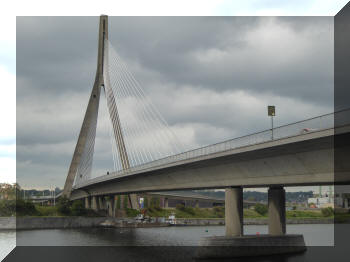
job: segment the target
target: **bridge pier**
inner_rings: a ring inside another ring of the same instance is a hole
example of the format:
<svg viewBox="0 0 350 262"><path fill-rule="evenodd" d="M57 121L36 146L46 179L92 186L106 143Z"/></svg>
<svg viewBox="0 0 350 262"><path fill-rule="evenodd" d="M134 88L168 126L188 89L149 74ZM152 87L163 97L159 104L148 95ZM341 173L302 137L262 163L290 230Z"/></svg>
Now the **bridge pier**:
<svg viewBox="0 0 350 262"><path fill-rule="evenodd" d="M231 187L225 189L225 226L226 236L230 237L233 236L243 236L243 187Z"/></svg>
<svg viewBox="0 0 350 262"><path fill-rule="evenodd" d="M90 197L85 197L85 207L86 209L90 209L91 208L90 203Z"/></svg>
<svg viewBox="0 0 350 262"><path fill-rule="evenodd" d="M111 196L109 200L109 202L108 215L112 217L115 217L115 196Z"/></svg>
<svg viewBox="0 0 350 262"><path fill-rule="evenodd" d="M285 191L283 187L281 186L273 186L269 188L268 193L268 231L270 235L285 235L286 233L286 222L285 199Z"/></svg>
<svg viewBox="0 0 350 262"><path fill-rule="evenodd" d="M167 210L169 203L168 205L169 199L168 198L164 198L164 208L166 208Z"/></svg>
<svg viewBox="0 0 350 262"><path fill-rule="evenodd" d="M100 208L98 198L99 197L93 196L91 200L91 208L95 211L99 211Z"/></svg>
<svg viewBox="0 0 350 262"><path fill-rule="evenodd" d="M287 235L286 230L285 205L285 191L282 186L271 186L268 192L269 230L269 234L265 235L243 235L243 191L242 187L234 187L226 188L225 193L225 222L226 236L216 236L201 238L196 255L197 258L223 258L280 254L304 252L306 248L303 235L299 234Z"/></svg>
<svg viewBox="0 0 350 262"><path fill-rule="evenodd" d="M138 200L138 198L136 194L129 194L128 196L130 207L130 208L135 209L139 209Z"/></svg>
<svg viewBox="0 0 350 262"><path fill-rule="evenodd" d="M103 210L105 209L104 204L103 197L101 196L99 196L98 199L99 208Z"/></svg>

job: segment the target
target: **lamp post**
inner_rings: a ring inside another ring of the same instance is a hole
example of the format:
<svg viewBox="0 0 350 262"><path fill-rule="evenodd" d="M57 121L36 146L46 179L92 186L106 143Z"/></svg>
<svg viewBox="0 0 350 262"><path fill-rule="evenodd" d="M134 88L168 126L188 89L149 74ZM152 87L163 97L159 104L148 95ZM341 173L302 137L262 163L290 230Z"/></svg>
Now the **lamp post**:
<svg viewBox="0 0 350 262"><path fill-rule="evenodd" d="M275 139L274 138L273 129L273 118L275 115L275 106L268 106L268 116L271 116L271 140Z"/></svg>

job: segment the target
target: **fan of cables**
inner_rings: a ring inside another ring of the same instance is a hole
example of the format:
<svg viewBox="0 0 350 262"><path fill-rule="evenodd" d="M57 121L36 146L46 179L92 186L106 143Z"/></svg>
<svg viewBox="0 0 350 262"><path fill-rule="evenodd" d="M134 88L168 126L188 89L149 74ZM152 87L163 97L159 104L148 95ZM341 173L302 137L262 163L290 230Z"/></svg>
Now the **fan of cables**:
<svg viewBox="0 0 350 262"><path fill-rule="evenodd" d="M114 167L115 171L123 170L150 162L165 157L183 152L183 146L167 123L146 94L139 83L119 56L108 40L105 43L105 56L103 68L104 78L104 87L107 101L107 105L111 122L111 127L110 134L112 147Z"/></svg>

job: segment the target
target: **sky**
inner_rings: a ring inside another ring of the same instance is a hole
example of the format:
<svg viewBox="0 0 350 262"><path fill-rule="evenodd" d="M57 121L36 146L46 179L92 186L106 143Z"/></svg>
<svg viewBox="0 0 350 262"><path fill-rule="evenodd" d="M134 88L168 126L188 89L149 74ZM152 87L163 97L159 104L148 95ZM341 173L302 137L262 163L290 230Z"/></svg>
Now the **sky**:
<svg viewBox="0 0 350 262"><path fill-rule="evenodd" d="M165 118L189 149L269 128L269 120L266 116L266 105L275 104L277 108L276 126L333 111L333 76L332 59L333 41L333 17L287 17L275 18L271 17L153 18L110 17L110 40ZM53 185L62 187L64 182L91 89L95 72L97 43L97 17L17 17L17 27L15 31L15 15L97 15L104 13L111 15L322 15L334 16L347 1L283 1L190 1L184 9L180 3L165 6L165 1L150 1L138 4L142 8L134 9L135 0L122 3L116 8L111 8L111 2L97 6L87 4L84 11L78 13L79 3L71 3L68 11L63 2L48 5L41 1L32 1L30 5L43 4L41 10L29 6L28 2L22 2L20 6L7 3L9 12L1 18L2 32L0 39L0 72L5 100L0 105L1 117L3 121L0 136L0 182L14 182L16 166L16 128L15 113L17 109L17 180L25 187L46 188ZM16 97L15 86L17 66L17 108L14 109ZM17 38L17 65L16 61L16 34ZM157 9L152 8L152 3L157 4Z"/></svg>

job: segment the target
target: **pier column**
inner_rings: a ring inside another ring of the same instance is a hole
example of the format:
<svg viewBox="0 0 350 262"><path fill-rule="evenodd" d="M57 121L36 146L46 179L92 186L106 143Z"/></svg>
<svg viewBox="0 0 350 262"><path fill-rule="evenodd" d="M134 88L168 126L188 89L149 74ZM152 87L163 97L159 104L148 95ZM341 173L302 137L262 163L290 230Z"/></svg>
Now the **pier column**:
<svg viewBox="0 0 350 262"><path fill-rule="evenodd" d="M269 188L268 193L268 220L269 234L272 235L284 235L286 232L286 222L285 199L285 191L283 187L281 186L274 186Z"/></svg>
<svg viewBox="0 0 350 262"><path fill-rule="evenodd" d="M243 234L243 187L231 187L225 189L225 222L226 236L242 236Z"/></svg>
<svg viewBox="0 0 350 262"><path fill-rule="evenodd" d="M85 199L85 207L86 209L90 209L91 208L90 205L90 199L91 198L87 197Z"/></svg>
<svg viewBox="0 0 350 262"><path fill-rule="evenodd" d="M111 196L109 202L109 207L108 212L109 216L114 217L115 217L115 196Z"/></svg>
<svg viewBox="0 0 350 262"><path fill-rule="evenodd" d="M104 210L105 209L103 201L103 197L101 196L99 197L98 198L98 204L100 209Z"/></svg>
<svg viewBox="0 0 350 262"><path fill-rule="evenodd" d="M91 207L94 211L98 211L100 208L98 198L99 197L93 196L91 202Z"/></svg>
<svg viewBox="0 0 350 262"><path fill-rule="evenodd" d="M168 206L168 198L164 198L164 208L166 208L167 210Z"/></svg>

